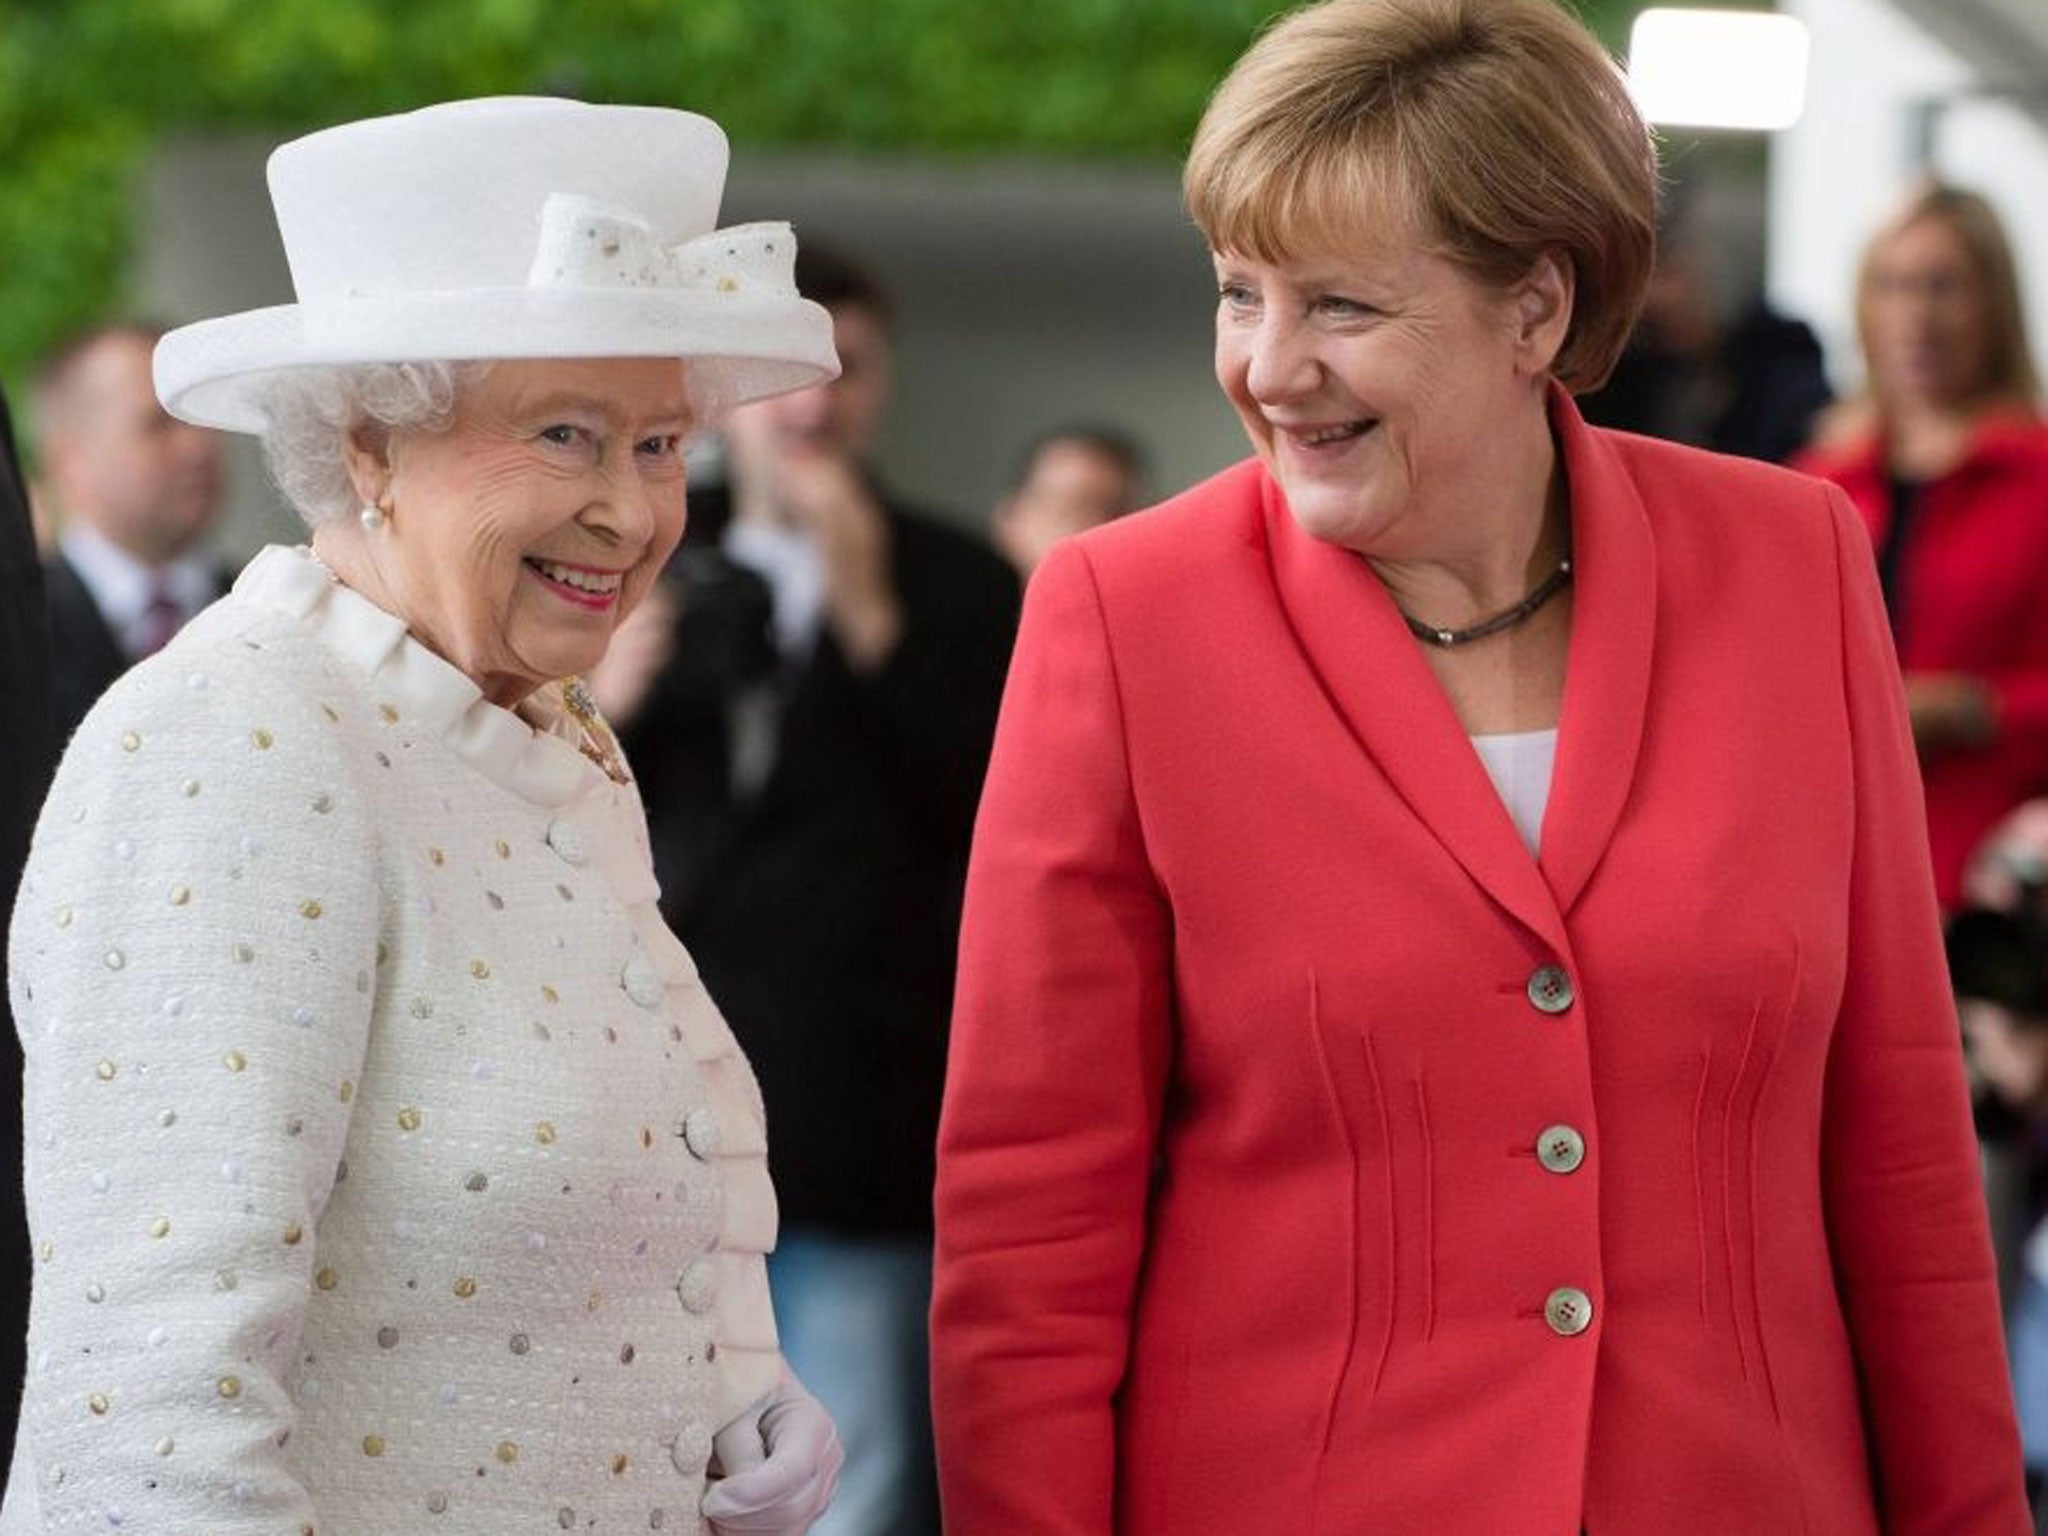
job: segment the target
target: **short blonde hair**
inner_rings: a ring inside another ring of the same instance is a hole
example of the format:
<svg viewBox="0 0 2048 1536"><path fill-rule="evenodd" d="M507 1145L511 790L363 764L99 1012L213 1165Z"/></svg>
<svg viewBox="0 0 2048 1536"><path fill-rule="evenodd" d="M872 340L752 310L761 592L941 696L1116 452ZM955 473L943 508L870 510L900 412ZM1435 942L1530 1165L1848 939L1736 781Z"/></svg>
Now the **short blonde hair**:
<svg viewBox="0 0 2048 1536"><path fill-rule="evenodd" d="M1905 230L1926 220L1947 226L1963 247L1979 283L1984 312L1983 374L1970 404L2036 409L2040 386L2030 347L2016 261L2003 224L1994 207L1980 194L1930 179L1915 184L1866 244L1859 267L1856 291L1856 312L1859 340L1867 363L1872 354L1870 314L1879 258L1886 246ZM1887 408L1882 385L1873 372L1868 381L1869 392L1880 413Z"/></svg>
<svg viewBox="0 0 2048 1536"><path fill-rule="evenodd" d="M1187 210L1216 250L1268 261L1345 249L1372 237L1375 220L1422 233L1438 252L1487 282L1504 285L1524 276L1546 252L1568 263L1575 285L1573 316L1552 371L1570 389L1586 392L1605 381L1641 309L1655 259L1657 179L1655 147L1618 71L1592 34L1552 0L1325 0L1287 15L1257 40L1216 90L1195 135L1183 178Z"/></svg>

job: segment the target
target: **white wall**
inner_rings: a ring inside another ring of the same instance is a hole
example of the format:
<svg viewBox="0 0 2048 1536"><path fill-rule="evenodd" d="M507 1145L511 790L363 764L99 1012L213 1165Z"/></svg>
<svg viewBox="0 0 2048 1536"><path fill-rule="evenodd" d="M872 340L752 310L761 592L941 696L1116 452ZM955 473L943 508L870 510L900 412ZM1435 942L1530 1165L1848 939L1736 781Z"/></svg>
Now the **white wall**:
<svg viewBox="0 0 2048 1536"><path fill-rule="evenodd" d="M1839 388L1861 382L1853 329L1853 286L1856 263L1869 233L1886 214L1913 173L1910 125L1914 102L1967 90L1977 81L1962 61L1879 0L1784 0L1780 8L1807 21L1814 43L1807 108L1799 125L1778 136L1772 147L1767 283L1774 304L1813 323L1829 349L1830 365ZM2010 105L1965 101L1943 115L1932 168L1946 179L1982 192L1996 204L2017 246L2037 363L2048 361L2048 133Z"/></svg>

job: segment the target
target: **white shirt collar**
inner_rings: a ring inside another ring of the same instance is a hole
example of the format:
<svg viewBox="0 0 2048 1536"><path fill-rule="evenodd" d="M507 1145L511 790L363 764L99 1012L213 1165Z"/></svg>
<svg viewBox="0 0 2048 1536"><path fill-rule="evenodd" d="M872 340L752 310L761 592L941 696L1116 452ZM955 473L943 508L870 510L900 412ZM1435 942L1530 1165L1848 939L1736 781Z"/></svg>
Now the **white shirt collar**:
<svg viewBox="0 0 2048 1536"><path fill-rule="evenodd" d="M825 595L825 572L822 554L813 538L803 531L764 521L737 517L725 529L722 543L729 558L759 573L767 582L772 596L773 626L778 646L785 659L798 662L810 654L821 626Z"/></svg>

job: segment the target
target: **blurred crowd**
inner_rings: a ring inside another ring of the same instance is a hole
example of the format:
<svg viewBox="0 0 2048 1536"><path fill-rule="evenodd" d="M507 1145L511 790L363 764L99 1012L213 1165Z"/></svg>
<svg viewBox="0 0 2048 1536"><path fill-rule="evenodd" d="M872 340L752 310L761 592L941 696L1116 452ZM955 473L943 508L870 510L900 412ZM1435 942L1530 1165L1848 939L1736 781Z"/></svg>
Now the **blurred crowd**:
<svg viewBox="0 0 2048 1536"><path fill-rule="evenodd" d="M827 1536L913 1536L937 1530L926 1391L932 1170L965 860L1023 584L1051 546L1179 488L1151 483L1147 448L1116 423L1047 418L1020 446L1009 489L991 509L914 506L875 467L875 438L891 407L896 305L913 303L852 260L805 243L798 286L830 310L843 372L834 382L738 410L722 425L722 480L690 485L688 532L656 594L623 627L592 685L642 783L667 921L688 946L759 1074L772 1116L784 1236L771 1268L787 1355L842 1426L849 1462ZM1887 603L1926 794L1934 881L1945 913L2002 1255L2014 1372L2031 1470L2048 1474L2048 435L2013 256L1995 209L1971 191L1916 186L1870 239L1855 284L1861 382L1838 396L1811 328L1752 297L1736 308L1714 298L1711 252L1669 230L1649 308L1612 380L1582 402L1593 422L1796 466L1840 488L1866 522ZM25 407L31 481L16 463L11 427L0 475L0 666L20 745L0 755L0 890L8 901L53 752L105 686L225 590L231 574L217 541L224 484L219 440L162 412L150 381L154 325L120 320L79 333L42 360ZM18 1380L27 1286L26 1234L17 1206L0 1226L0 1381Z"/></svg>

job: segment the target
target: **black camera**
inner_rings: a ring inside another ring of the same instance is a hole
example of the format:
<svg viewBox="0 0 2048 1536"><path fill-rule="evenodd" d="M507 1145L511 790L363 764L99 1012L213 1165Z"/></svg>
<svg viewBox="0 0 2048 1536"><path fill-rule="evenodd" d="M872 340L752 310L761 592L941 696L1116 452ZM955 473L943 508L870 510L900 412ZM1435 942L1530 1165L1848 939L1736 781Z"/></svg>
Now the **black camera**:
<svg viewBox="0 0 2048 1536"><path fill-rule="evenodd" d="M1955 913L1946 926L1945 944L1953 991L1959 1002L1982 1001L2002 1009L2016 1025L2026 1030L2048 1029L2048 866L2028 855L2001 853L2016 883L2017 899L2010 909L1964 908ZM1971 1067L1973 1118L1980 1138L1997 1143L2029 1129L2029 1112L2008 1102Z"/></svg>
<svg viewBox="0 0 2048 1536"><path fill-rule="evenodd" d="M675 553L663 575L680 603L673 656L660 685L665 695L685 703L721 709L738 689L771 678L780 664L772 629L773 599L767 580L749 567L732 560L718 545L684 543Z"/></svg>
<svg viewBox="0 0 2048 1536"><path fill-rule="evenodd" d="M1946 929L1945 943L1953 990L1958 997L1981 999L2003 1007L2024 1022L2048 1027L2048 866L2030 856L2004 854L2020 895L2011 909L1963 908L1950 919Z"/></svg>

